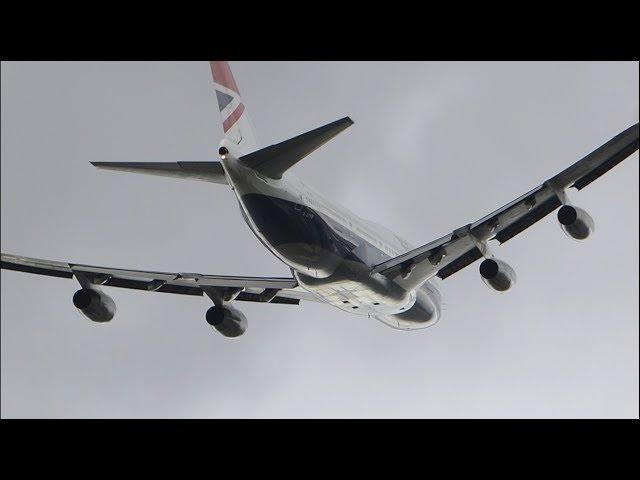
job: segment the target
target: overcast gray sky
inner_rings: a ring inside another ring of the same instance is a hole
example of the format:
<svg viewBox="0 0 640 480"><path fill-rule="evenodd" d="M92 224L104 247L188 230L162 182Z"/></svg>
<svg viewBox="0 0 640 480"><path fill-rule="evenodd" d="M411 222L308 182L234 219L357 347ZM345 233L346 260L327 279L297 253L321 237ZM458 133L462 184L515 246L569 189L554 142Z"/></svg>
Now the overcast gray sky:
<svg viewBox="0 0 640 480"><path fill-rule="evenodd" d="M247 334L233 341L214 333L203 320L209 299L108 289L119 309L111 324L94 324L77 312L70 301L78 282L2 270L1 279L1 417L452 417L456 418L551 417L638 417L638 153L570 199L592 214L597 232L585 244L572 241L562 233L553 214L503 246L493 246L495 254L516 268L518 285L505 295L488 290L474 265L443 281L444 317L434 328L411 332L396 331L377 322L316 303L297 306L238 304L250 320ZM638 64L632 62L510 63L230 62L260 140L268 145L350 114L356 124L294 168L295 173L314 188L362 216L386 225L417 246L481 217L541 183L638 120ZM212 184L97 171L88 161L166 161L215 159L222 131L207 62L2 63L1 75L1 252L81 263L156 270L248 275L287 275L287 268L270 254L249 231L228 188Z"/></svg>

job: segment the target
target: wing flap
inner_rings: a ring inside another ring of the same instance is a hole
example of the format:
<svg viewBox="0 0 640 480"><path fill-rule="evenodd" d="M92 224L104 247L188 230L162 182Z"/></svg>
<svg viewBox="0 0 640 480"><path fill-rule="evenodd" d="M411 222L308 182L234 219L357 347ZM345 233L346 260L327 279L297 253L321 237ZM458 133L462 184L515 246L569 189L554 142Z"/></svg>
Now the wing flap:
<svg viewBox="0 0 640 480"><path fill-rule="evenodd" d="M438 270L437 275L439 278L444 279L463 269L464 268L482 257L483 256L481 252L478 248L472 248L465 253L455 258L454 260Z"/></svg>
<svg viewBox="0 0 640 480"><path fill-rule="evenodd" d="M235 300L253 302L266 303L260 298L260 294L256 293L248 292L241 292L236 298ZM267 303L286 304L290 304L295 305L299 304L300 300L277 295Z"/></svg>
<svg viewBox="0 0 640 480"><path fill-rule="evenodd" d="M503 243L507 241L531 226L553 211L561 205L561 200L556 196L554 195L543 201L539 206L534 207L525 214L520 215L512 222L503 227L498 229L494 238ZM499 218L499 214L491 218L494 219Z"/></svg>

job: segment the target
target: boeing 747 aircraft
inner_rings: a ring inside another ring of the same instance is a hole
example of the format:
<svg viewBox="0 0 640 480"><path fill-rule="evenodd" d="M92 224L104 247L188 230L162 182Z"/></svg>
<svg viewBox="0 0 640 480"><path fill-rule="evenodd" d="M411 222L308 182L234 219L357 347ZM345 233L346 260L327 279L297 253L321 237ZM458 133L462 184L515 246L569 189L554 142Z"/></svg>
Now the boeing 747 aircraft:
<svg viewBox="0 0 640 480"><path fill-rule="evenodd" d="M247 318L234 306L241 301L295 305L302 301L325 302L346 312L373 318L394 328L408 330L424 328L435 324L441 317L441 296L436 284L480 259L479 275L489 288L502 292L510 289L516 281L515 272L508 264L494 256L488 245L489 239L504 243L556 210L560 228L572 239L584 240L593 232L594 222L587 212L573 204L566 195L569 188L582 189L638 150L638 123L631 126L565 170L495 211L415 249L393 232L357 216L322 197L288 171L291 167L354 123L346 117L279 143L265 147L258 146L237 84L227 62L215 61L210 64L224 135L219 145L219 160L204 162L92 162L95 168L203 181L229 186L237 200L243 218L263 246L290 268L290 277L246 277L191 273L171 273L84 265L1 254L1 268L77 280L81 286L73 296L73 304L93 322L110 322L116 310L114 300L102 291L102 287L119 287L146 291L210 297L213 304L206 312L206 322L227 338L240 336L247 328Z"/></svg>

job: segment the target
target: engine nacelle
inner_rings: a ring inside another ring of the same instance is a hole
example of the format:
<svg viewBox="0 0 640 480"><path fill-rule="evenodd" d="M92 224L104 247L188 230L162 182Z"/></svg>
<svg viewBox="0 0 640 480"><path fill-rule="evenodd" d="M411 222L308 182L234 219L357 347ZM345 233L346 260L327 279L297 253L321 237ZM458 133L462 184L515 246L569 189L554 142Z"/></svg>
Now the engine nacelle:
<svg viewBox="0 0 640 480"><path fill-rule="evenodd" d="M580 208L569 205L564 205L558 210L557 217L563 231L570 237L576 240L585 240L594 230L594 222L587 212Z"/></svg>
<svg viewBox="0 0 640 480"><path fill-rule="evenodd" d="M206 313L206 319L207 323L215 328L219 332L226 337L237 337L243 334L247 328L247 320L244 314L230 305L225 305L223 306L213 306L208 309Z"/></svg>
<svg viewBox="0 0 640 480"><path fill-rule="evenodd" d="M516 275L514 270L506 262L495 259L485 259L480 265L479 271L484 282L491 288L497 291L503 292L509 290L516 283Z"/></svg>
<svg viewBox="0 0 640 480"><path fill-rule="evenodd" d="M88 318L93 321L102 323L110 321L115 316L116 307L113 299L97 288L83 288L74 293L73 299L73 304Z"/></svg>

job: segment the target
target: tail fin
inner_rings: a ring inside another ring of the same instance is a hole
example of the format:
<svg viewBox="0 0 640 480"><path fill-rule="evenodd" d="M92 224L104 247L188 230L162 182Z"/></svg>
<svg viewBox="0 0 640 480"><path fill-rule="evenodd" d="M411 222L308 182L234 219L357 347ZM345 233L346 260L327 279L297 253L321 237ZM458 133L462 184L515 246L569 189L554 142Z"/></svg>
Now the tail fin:
<svg viewBox="0 0 640 480"><path fill-rule="evenodd" d="M217 100L222 119L224 133L227 138L237 144L241 152L246 154L257 149L259 145L255 136L250 119L241 98L239 90L227 61L211 61L210 65L214 83Z"/></svg>

